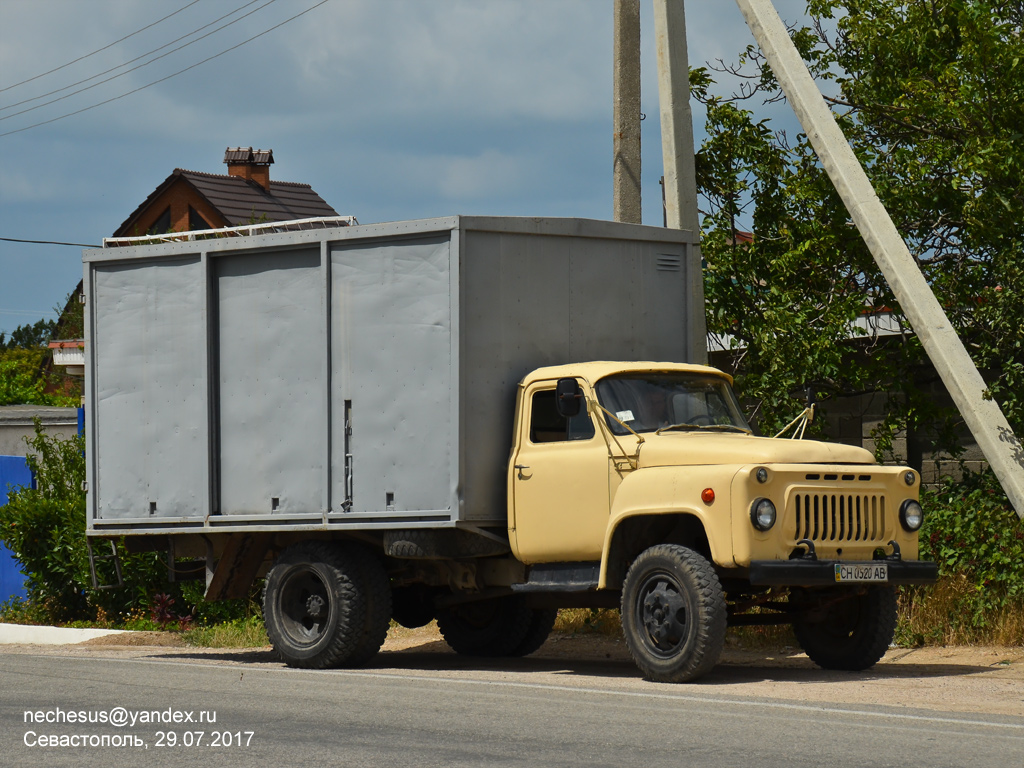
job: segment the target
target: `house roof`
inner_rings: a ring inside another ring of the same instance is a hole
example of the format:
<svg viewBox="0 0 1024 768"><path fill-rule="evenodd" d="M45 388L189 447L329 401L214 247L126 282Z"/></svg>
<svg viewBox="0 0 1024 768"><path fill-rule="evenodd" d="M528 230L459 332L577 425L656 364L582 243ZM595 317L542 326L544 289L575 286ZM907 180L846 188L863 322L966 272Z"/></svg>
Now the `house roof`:
<svg viewBox="0 0 1024 768"><path fill-rule="evenodd" d="M340 215L308 185L271 180L269 191L254 182L237 177L176 169L132 213L118 228L114 236L129 235L135 222L161 194L179 179L192 186L201 197L221 214L229 227L249 223L254 215L257 219L264 215L269 222Z"/></svg>

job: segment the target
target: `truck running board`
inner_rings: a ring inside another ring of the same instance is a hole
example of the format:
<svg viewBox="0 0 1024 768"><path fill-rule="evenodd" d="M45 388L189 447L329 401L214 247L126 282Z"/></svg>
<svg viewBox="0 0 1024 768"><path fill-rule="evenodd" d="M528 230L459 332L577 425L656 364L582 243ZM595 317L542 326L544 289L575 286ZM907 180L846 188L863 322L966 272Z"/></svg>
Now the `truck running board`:
<svg viewBox="0 0 1024 768"><path fill-rule="evenodd" d="M568 563L549 563L530 567L528 579L525 583L511 585L514 593L558 592L584 592L597 590L600 571L600 562L570 562Z"/></svg>

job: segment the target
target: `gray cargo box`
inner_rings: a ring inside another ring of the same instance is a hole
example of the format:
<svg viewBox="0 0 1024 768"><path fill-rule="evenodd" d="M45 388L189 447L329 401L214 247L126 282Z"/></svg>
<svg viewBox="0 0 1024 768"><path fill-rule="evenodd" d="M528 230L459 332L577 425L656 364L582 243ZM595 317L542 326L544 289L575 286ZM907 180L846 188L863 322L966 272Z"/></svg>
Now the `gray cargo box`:
<svg viewBox="0 0 1024 768"><path fill-rule="evenodd" d="M89 534L199 533L217 530L302 530L506 524L506 468L512 440L516 383L535 367L595 359L689 361L701 344L687 311L702 311L699 266L691 253L689 232L588 220L456 217L430 220L85 251Z"/></svg>

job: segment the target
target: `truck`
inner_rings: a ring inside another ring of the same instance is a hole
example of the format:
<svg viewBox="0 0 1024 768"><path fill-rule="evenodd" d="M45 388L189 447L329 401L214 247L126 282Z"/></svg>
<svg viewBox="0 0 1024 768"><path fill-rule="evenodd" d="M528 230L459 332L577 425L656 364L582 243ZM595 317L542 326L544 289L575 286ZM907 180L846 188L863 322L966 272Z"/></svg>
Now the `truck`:
<svg viewBox="0 0 1024 768"><path fill-rule="evenodd" d="M575 218L455 217L231 237L196 236L128 246L119 241L85 253L87 532L91 553L121 540L129 552L164 552L172 575L205 577L208 600L243 597L263 578L263 613L269 638L285 665L314 669L366 665L382 646L392 620L409 628L436 624L453 651L468 656L526 656L543 645L561 607L620 608L626 645L645 679L662 682L695 681L716 666L729 625L790 624L808 657L828 669L863 670L880 660L894 636L897 585L934 582L937 566L918 559L920 475L911 468L881 465L863 448L803 439L755 436L726 373L696 362L703 350L701 267L691 232Z"/></svg>

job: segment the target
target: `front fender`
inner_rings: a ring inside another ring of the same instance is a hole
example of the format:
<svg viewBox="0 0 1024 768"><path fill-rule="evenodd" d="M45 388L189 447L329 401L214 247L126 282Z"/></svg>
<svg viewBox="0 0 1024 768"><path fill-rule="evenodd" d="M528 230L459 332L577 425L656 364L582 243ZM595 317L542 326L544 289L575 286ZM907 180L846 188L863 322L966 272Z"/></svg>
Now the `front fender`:
<svg viewBox="0 0 1024 768"><path fill-rule="evenodd" d="M624 520L640 516L663 515L689 515L700 521L707 537L713 562L727 566L732 565L730 498L731 481L737 467L693 466L644 467L633 472L623 479L612 503L602 553L599 588L605 588L612 545L616 531ZM703 502L701 492L708 487L715 491L715 499L710 503Z"/></svg>

